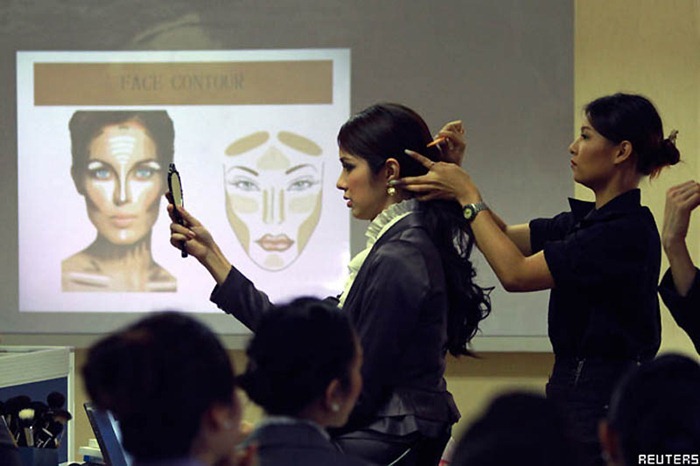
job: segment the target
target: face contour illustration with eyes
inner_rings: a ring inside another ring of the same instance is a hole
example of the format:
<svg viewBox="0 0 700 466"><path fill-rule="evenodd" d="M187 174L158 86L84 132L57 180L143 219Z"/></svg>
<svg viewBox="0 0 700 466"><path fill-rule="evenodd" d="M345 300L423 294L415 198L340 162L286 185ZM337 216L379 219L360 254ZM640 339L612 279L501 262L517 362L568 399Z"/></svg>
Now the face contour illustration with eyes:
<svg viewBox="0 0 700 466"><path fill-rule="evenodd" d="M164 183L161 165L158 161L155 143L140 123L133 121L106 126L103 130L90 144L88 160L77 182L85 199L89 218L97 230L99 234L115 245L128 245L144 238L151 230L158 217L160 198L164 192Z"/></svg>
<svg viewBox="0 0 700 466"><path fill-rule="evenodd" d="M307 244L318 222L321 210L323 173L322 149L316 143L305 137L291 132L279 131L273 139L268 131L260 131L238 139L229 145L225 152L228 157L224 164L224 176L227 214L231 227L250 258L263 269L274 271L284 269L297 258Z"/></svg>

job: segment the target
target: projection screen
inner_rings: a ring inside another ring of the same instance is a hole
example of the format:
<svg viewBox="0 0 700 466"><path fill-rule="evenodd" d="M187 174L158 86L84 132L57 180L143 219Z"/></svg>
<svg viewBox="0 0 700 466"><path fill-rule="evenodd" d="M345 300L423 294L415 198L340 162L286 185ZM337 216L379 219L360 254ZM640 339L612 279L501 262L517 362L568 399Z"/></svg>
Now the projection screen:
<svg viewBox="0 0 700 466"><path fill-rule="evenodd" d="M277 301L301 294L324 296L340 292L350 256L364 248L365 223L351 219L334 184L340 169L335 141L338 128L349 115L379 101L398 101L417 110L435 132L448 120L462 119L467 128L468 150L464 165L478 182L488 204L511 224L564 211L573 190L566 151L573 132L573 1L445 1L271 1L137 2L13 0L0 4L0 96L0 188L4 221L0 225L5 248L0 249L0 332L7 343L86 341L153 310L169 308L195 313L225 335L246 336L243 326L208 303L213 281L192 257L184 258L169 243L168 220L160 184L148 181L154 173L165 173L170 162L144 120L172 121L172 159L182 176L186 207L209 228L229 258ZM512 350L546 349L546 293L511 294L503 291L479 254L474 254L480 284L493 287L493 310L476 341L477 348ZM120 119L119 112L141 112L139 122L112 122L113 132L92 143L106 155L97 163L72 152L72 140L85 141L78 130L94 119ZM134 236L151 238L142 248L150 267L135 259L130 279L116 278L108 262ZM139 197L142 211L111 213L100 200L114 204ZM265 225L285 209L286 226L267 231Z"/></svg>

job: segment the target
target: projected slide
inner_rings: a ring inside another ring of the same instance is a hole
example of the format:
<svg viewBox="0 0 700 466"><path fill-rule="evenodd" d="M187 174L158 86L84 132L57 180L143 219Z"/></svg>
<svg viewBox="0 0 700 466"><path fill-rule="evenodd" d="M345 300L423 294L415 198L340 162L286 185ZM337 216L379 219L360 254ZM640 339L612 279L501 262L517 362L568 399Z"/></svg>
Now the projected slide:
<svg viewBox="0 0 700 466"><path fill-rule="evenodd" d="M229 259L276 301L300 295L327 296L342 289L349 252L349 214L334 183L340 170L335 139L339 127L349 116L349 51L342 49L314 50L171 52L17 52L17 60L20 311L67 312L143 312L168 308L198 312L218 312L208 300L214 282L193 257L184 259L169 243L169 222L164 197L168 167L173 161L181 175L186 208L206 225Z"/></svg>

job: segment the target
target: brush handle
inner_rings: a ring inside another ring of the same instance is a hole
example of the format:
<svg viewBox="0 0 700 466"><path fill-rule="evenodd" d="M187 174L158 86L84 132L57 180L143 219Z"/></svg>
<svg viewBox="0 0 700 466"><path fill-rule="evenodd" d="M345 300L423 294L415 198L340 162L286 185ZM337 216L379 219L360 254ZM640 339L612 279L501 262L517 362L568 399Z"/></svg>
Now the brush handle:
<svg viewBox="0 0 700 466"><path fill-rule="evenodd" d="M54 434L49 430L45 427L43 427L37 432L36 439L36 448L50 448L54 438Z"/></svg>
<svg viewBox="0 0 700 466"><path fill-rule="evenodd" d="M24 432L25 442L27 447L34 447L34 435L33 428L34 427L30 426L28 427L24 427Z"/></svg>

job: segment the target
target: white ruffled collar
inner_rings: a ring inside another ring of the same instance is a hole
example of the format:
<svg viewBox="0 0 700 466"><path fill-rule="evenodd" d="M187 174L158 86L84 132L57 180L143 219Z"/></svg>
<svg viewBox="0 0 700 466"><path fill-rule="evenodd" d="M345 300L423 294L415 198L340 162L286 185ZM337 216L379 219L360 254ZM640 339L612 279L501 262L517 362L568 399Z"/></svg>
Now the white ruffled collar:
<svg viewBox="0 0 700 466"><path fill-rule="evenodd" d="M388 229L402 218L418 209L418 201L415 199L409 199L391 205L382 211L369 225L365 233L365 236L367 240L366 247L371 247L381 236Z"/></svg>
<svg viewBox="0 0 700 466"><path fill-rule="evenodd" d="M357 275L364 262L377 240L396 223L400 220L417 210L419 205L417 199L409 199L389 206L383 211L371 222L366 231L365 235L367 240L365 249L361 251L352 258L348 266L349 271L349 275L346 281L343 293L339 296L339 306L342 308Z"/></svg>

